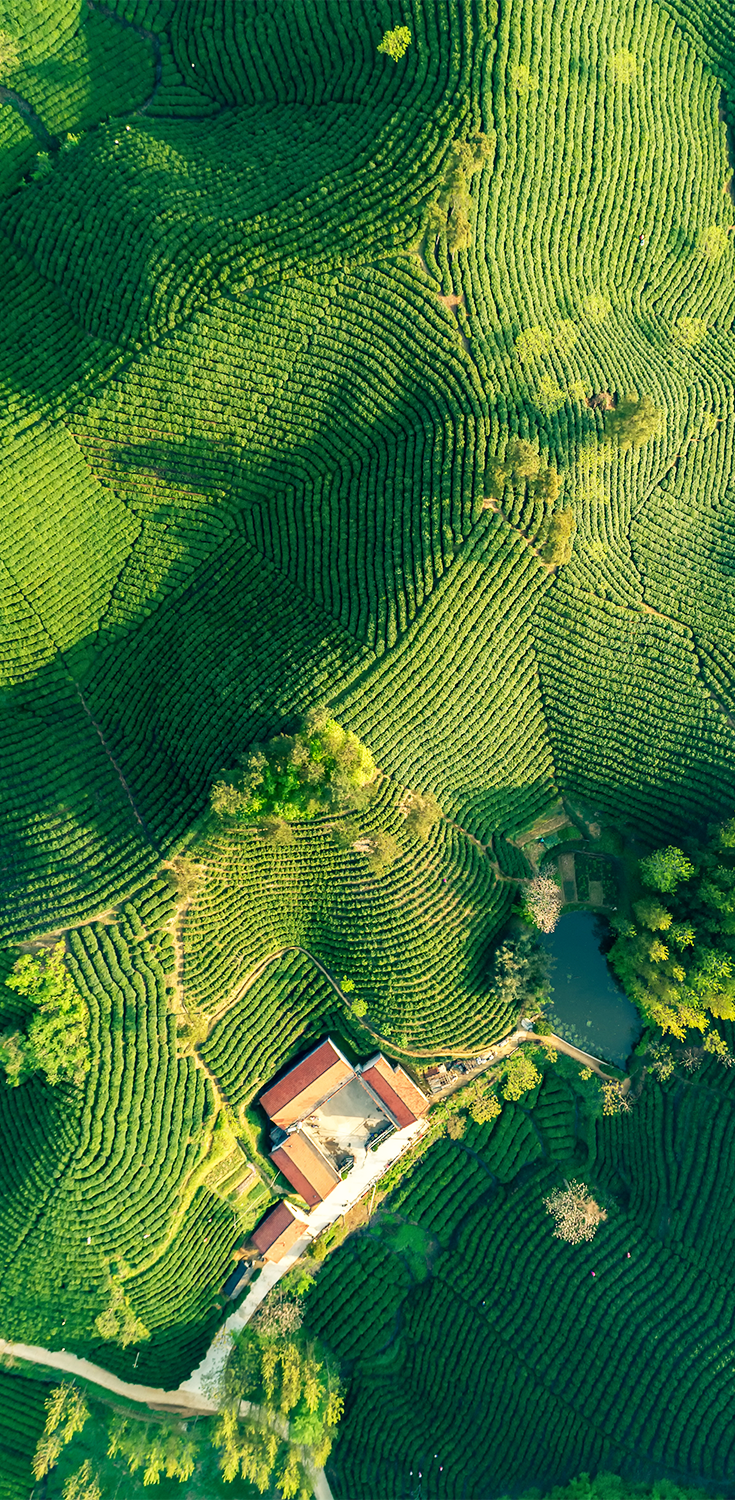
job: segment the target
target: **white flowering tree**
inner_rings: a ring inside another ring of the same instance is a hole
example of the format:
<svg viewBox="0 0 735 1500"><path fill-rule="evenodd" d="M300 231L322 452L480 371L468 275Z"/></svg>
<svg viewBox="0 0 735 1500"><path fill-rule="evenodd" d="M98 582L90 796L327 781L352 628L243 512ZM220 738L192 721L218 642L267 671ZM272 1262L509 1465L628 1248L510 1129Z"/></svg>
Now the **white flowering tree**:
<svg viewBox="0 0 735 1500"><path fill-rule="evenodd" d="M547 933L554 931L560 914L563 899L561 889L551 874L548 866L544 866L540 873L527 883L524 892L526 910L538 929Z"/></svg>
<svg viewBox="0 0 735 1500"><path fill-rule="evenodd" d="M570 1182L565 1180L565 1188L556 1188L544 1201L544 1205L555 1221L554 1236L572 1244L590 1241L594 1236L600 1223L607 1219L606 1211L598 1205L585 1184L574 1180Z"/></svg>

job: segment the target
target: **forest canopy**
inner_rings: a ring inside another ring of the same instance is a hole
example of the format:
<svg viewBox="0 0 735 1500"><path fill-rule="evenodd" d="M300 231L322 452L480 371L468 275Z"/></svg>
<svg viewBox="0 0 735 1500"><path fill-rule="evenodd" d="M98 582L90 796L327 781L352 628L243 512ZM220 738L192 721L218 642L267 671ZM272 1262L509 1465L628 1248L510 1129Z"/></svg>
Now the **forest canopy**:
<svg viewBox="0 0 735 1500"><path fill-rule="evenodd" d="M25 1030L6 1031L0 1037L0 1062L9 1084L18 1086L34 1073L41 1072L52 1086L63 1080L80 1086L91 1065L88 1038L88 1012L66 967L64 943L59 943L51 950L36 955L24 954L17 962L5 982L8 988L27 999L33 1008Z"/></svg>
<svg viewBox="0 0 735 1500"><path fill-rule="evenodd" d="M735 849L732 820L719 827L704 846L692 846L688 853L674 845L657 850L639 862L641 883L651 892L633 903L634 921L617 923L618 936L609 959L631 997L650 1021L683 1042L690 1028L705 1032L712 1017L735 1021Z"/></svg>

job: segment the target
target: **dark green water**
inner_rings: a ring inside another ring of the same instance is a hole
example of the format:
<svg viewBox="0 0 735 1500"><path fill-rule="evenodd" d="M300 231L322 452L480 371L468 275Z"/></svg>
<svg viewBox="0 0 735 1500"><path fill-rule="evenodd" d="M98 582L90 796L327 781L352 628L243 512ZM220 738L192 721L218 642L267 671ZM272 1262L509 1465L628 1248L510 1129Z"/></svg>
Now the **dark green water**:
<svg viewBox="0 0 735 1500"><path fill-rule="evenodd" d="M609 929L604 919L587 910L561 916L554 933L541 936L541 942L554 959L550 982L551 1002L548 1018L554 1030L562 1037L598 1057L623 1067L642 1030L640 1014L617 982L608 965L599 945L608 939Z"/></svg>

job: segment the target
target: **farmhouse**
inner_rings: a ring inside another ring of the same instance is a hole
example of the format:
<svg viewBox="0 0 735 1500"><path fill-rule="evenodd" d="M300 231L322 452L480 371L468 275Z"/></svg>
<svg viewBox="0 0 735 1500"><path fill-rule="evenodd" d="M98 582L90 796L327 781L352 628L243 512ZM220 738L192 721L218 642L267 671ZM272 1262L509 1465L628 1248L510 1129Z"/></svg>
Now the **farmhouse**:
<svg viewBox="0 0 735 1500"><path fill-rule="evenodd" d="M400 1066L391 1064L380 1052L354 1068L329 1037L262 1094L260 1101L272 1123L272 1161L311 1208L323 1201L356 1164L363 1164L371 1147L386 1136L417 1121L426 1109L426 1098Z"/></svg>

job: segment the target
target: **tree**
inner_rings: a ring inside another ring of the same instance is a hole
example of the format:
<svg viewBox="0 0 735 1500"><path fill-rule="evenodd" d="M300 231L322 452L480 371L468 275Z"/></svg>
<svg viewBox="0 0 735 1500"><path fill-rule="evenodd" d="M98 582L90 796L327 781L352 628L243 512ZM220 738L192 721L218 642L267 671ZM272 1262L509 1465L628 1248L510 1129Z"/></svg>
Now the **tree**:
<svg viewBox="0 0 735 1500"><path fill-rule="evenodd" d="M634 903L633 909L637 922L653 931L665 931L671 927L673 918L669 910L654 898L645 898Z"/></svg>
<svg viewBox="0 0 735 1500"><path fill-rule="evenodd" d="M431 831L443 816L441 807L435 797L429 793L423 795L416 793L411 793L411 800L406 816L405 827L410 836L423 842L427 841Z"/></svg>
<svg viewBox="0 0 735 1500"><path fill-rule="evenodd" d="M394 836L386 831L379 830L370 837L371 847L366 857L366 863L371 874L379 876L388 871L394 864L400 855L401 848Z"/></svg>
<svg viewBox="0 0 735 1500"><path fill-rule="evenodd" d="M88 1458L79 1468L66 1479L62 1492L64 1500L101 1500L102 1492L98 1479L93 1473L91 1462Z"/></svg>
<svg viewBox="0 0 735 1500"><path fill-rule="evenodd" d="M524 439L514 438L509 443L506 450L505 463L515 478L522 479L535 479L544 465L536 445Z"/></svg>
<svg viewBox="0 0 735 1500"><path fill-rule="evenodd" d="M25 1034L17 1031L0 1035L0 1062L11 1086L18 1086L34 1072L41 1072L52 1086L63 1080L80 1087L91 1065L88 1037L89 1018L87 1009L66 968L64 943L59 943L52 950L33 955L25 954L17 961L5 982L8 988L26 997L34 1009Z"/></svg>
<svg viewBox="0 0 735 1500"><path fill-rule="evenodd" d="M524 889L524 899L525 911L539 930L549 933L555 929L561 911L562 901L562 891L545 866L541 872L526 883Z"/></svg>
<svg viewBox="0 0 735 1500"><path fill-rule="evenodd" d="M411 31L405 26L400 26L391 30L387 30L377 48L378 52L390 57L396 62L404 56L412 40Z"/></svg>
<svg viewBox="0 0 735 1500"><path fill-rule="evenodd" d="M284 817L272 815L263 819L256 827L259 838L265 843L277 846L282 846L293 844L296 839L292 825Z"/></svg>
<svg viewBox="0 0 735 1500"><path fill-rule="evenodd" d="M680 883L691 879L694 874L694 868L681 849L675 846L669 846L654 852L640 861L640 872L643 883L653 889L663 893L674 893Z"/></svg>
<svg viewBox="0 0 735 1500"><path fill-rule="evenodd" d="M454 141L448 156L438 196L425 207L423 219L424 232L435 237L441 233L446 234L448 251L453 252L468 248L472 239L470 217L472 206L469 190L469 178L492 158L495 146L495 135L478 133L470 139Z"/></svg>
<svg viewBox="0 0 735 1500"><path fill-rule="evenodd" d="M568 563L571 559L574 534L576 530L576 523L573 511L568 508L555 511L550 520L547 538L539 550L539 556L551 566L558 566Z"/></svg>
<svg viewBox="0 0 735 1500"><path fill-rule="evenodd" d="M659 432L662 425L664 414L654 403L650 395L644 394L642 396L626 395L619 400L614 410L605 414L605 429L615 440L620 448L643 445Z"/></svg>
<svg viewBox="0 0 735 1500"><path fill-rule="evenodd" d="M120 1344L123 1349L130 1345L146 1340L151 1336L148 1328L135 1313L121 1283L116 1278L111 1276L108 1281L109 1303L107 1309L96 1317L95 1322L96 1331L103 1339Z"/></svg>
<svg viewBox="0 0 735 1500"><path fill-rule="evenodd" d="M516 337L515 344L516 355L521 362L538 357L548 352L553 346L553 336L550 331L539 326L533 326L524 330Z"/></svg>
<svg viewBox="0 0 735 1500"><path fill-rule="evenodd" d="M607 1217L605 1210L598 1204L584 1183L575 1180L565 1182L565 1187L554 1189L550 1195L542 1201L555 1222L554 1236L572 1244L590 1241L596 1233L599 1226Z"/></svg>
<svg viewBox="0 0 735 1500"><path fill-rule="evenodd" d="M675 1067L675 1060L670 1048L664 1042L652 1044L648 1051L651 1070L660 1082L664 1082L673 1074Z"/></svg>
<svg viewBox="0 0 735 1500"><path fill-rule="evenodd" d="M478 1091L470 1104L470 1116L476 1123L481 1124L487 1123L499 1117L502 1111L501 1103L493 1091L483 1092Z"/></svg>
<svg viewBox="0 0 735 1500"><path fill-rule="evenodd" d="M601 1091L603 1098L603 1106L602 1111L603 1115L614 1115L630 1112L632 1107L628 1095L624 1093L620 1083L614 1080L601 1082Z"/></svg>
<svg viewBox="0 0 735 1500"><path fill-rule="evenodd" d="M510 1056L504 1066L505 1080L503 1090L503 1098L509 1101L516 1101L525 1093L536 1087L541 1081L542 1075L536 1067L531 1056L525 1051L520 1049Z"/></svg>
<svg viewBox="0 0 735 1500"><path fill-rule="evenodd" d="M37 1479L41 1479L55 1466L63 1448L82 1430L90 1414L86 1400L81 1391L73 1383L65 1381L53 1389L45 1403L47 1415L44 1431L38 1442L32 1462L33 1475Z"/></svg>

